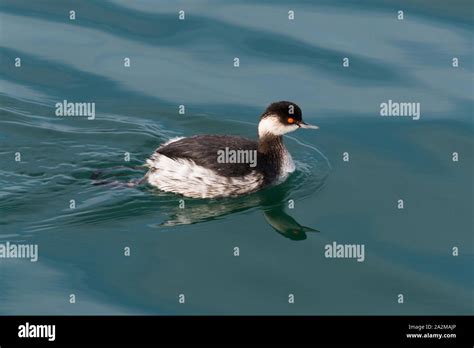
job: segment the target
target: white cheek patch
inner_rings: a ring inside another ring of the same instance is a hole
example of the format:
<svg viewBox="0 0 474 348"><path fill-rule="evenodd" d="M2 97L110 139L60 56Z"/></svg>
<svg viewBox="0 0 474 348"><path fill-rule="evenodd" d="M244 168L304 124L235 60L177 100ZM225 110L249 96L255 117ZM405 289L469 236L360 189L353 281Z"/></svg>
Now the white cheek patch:
<svg viewBox="0 0 474 348"><path fill-rule="evenodd" d="M296 130L299 127L295 124L291 125L286 125L282 124L277 116L267 116L261 120L258 127L259 138L266 134L271 134L279 136Z"/></svg>

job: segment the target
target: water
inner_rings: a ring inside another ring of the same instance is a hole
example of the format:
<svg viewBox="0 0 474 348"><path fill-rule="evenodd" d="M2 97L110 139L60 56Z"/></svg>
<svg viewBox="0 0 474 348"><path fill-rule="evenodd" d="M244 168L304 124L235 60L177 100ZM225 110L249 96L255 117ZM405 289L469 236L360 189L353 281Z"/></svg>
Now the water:
<svg viewBox="0 0 474 348"><path fill-rule="evenodd" d="M467 1L453 5L438 1L420 1L415 4L392 1L292 1L295 19L289 22L287 1L180 2L150 1L0 1L1 40L0 91L0 242L39 244L39 261L0 259L0 314L473 314L473 107L472 5ZM284 184L247 197L220 200L185 200L185 209L178 209L181 197L159 192L147 186L127 187L124 183L141 178L145 170L139 168L159 144L172 137L208 133L232 134L255 138L258 116L271 101L292 99L302 107L306 121L321 126L319 131L298 131L285 139L298 169ZM390 100L421 103L421 120L379 117L379 104ZM333 242L365 244L365 261L324 258L324 246ZM55 116L55 102L96 102L96 119ZM100 168L104 179L118 181L124 184L93 186L91 175ZM186 21L177 20L177 11L186 9ZM405 9L405 20L396 20L396 10ZM350 68L342 68L342 57L350 57ZM179 104L186 105L186 115L178 115ZM178 304L178 294L186 295L186 304ZM70 9L76 10L76 21L69 21ZM459 58L459 68L451 67L453 56ZM14 68L14 58L21 57L21 68ZM404 210L397 209L397 199L404 199ZM132 60L129 69L123 66L125 56ZM240 58L240 68L233 68L233 58ZM452 152L459 152L459 162L452 162ZM288 304L288 294L295 294L295 304ZM397 294L404 294L404 304L397 304ZM459 257L452 256L452 247L459 247ZM76 294L76 304L69 304L70 294ZM240 247L240 257L232 256L235 247ZM342 161L343 152L349 152L349 162ZM70 200L75 200L77 209L70 209ZM132 255L124 257L125 248L129 247ZM130 162L124 161L124 153L130 153ZM288 207L288 200L294 200L294 210ZM22 162L14 161L18 151Z"/></svg>

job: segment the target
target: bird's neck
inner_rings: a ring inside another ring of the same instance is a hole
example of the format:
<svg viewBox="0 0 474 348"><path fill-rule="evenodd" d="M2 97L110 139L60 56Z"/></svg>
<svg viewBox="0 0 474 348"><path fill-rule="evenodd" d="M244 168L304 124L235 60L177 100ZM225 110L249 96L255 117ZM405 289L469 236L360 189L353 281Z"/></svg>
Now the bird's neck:
<svg viewBox="0 0 474 348"><path fill-rule="evenodd" d="M285 148L283 142L282 136L267 133L259 137L258 146L258 152L259 152L266 155L271 155L279 153L279 151L283 150Z"/></svg>
<svg viewBox="0 0 474 348"><path fill-rule="evenodd" d="M280 174L282 168L283 162L282 153L286 151L283 141L282 136L279 136L271 134L265 134L259 137L258 146L258 164L262 169L265 174L265 183L269 184L273 182L277 179Z"/></svg>

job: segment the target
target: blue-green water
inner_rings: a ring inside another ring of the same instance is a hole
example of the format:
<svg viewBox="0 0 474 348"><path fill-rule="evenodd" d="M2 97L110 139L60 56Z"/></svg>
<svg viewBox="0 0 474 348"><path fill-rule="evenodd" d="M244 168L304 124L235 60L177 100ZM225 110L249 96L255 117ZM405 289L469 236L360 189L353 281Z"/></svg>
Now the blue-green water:
<svg viewBox="0 0 474 348"><path fill-rule="evenodd" d="M1 1L0 132L0 243L38 244L39 261L0 259L0 314L473 314L473 95L472 4L468 1L231 1ZM90 175L102 168L105 178L125 183L142 177L144 170L139 168L158 145L171 137L207 133L235 134L255 139L258 117L270 101L291 100L299 104L307 121L319 125L321 130L293 132L285 141L296 162L298 170L283 184L249 196L220 200L184 200L185 208L180 210L180 196L158 192L147 186L94 185ZM379 104L390 100L421 103L421 120L379 116ZM333 242L365 244L365 261L324 258L324 246ZM64 101L96 103L96 118L55 116L55 103ZM301 232L301 224L321 232ZM185 21L178 20L178 10L185 9ZM288 10L295 10L295 20L288 21ZM350 58L350 67L342 67L343 57ZM69 20L69 10L76 10L76 20ZM404 20L397 20L397 10L404 10ZM183 116L177 112L181 103L187 109ZM296 303L288 304L288 294L294 294ZM397 209L397 200L404 199L404 209ZM178 294L184 294L187 302L179 304ZM459 67L452 67L453 56L459 59ZM123 67L125 57L130 58L131 67ZM452 161L453 152L459 153L459 162ZM399 293L404 295L404 304L397 303ZM16 57L21 58L21 67L14 67ZM76 294L76 303L70 304L70 294ZM233 66L235 56L240 59L240 67ZM349 153L349 162L343 161L343 152ZM234 247L239 247L241 256L234 256ZM459 248L459 256L453 256L453 247ZM123 161L128 151L131 161ZM123 256L129 246L131 255Z"/></svg>

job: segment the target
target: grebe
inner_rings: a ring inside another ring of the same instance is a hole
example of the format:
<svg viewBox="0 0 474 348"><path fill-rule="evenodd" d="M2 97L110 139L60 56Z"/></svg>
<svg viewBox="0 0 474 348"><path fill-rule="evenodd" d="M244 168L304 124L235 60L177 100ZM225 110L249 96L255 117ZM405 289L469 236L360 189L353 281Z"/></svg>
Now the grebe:
<svg viewBox="0 0 474 348"><path fill-rule="evenodd" d="M318 127L306 124L302 119L302 113L300 107L294 103L286 101L271 103L262 115L258 127L259 140L255 141L240 137L224 135L200 135L185 138L181 137L172 139L160 146L150 158L146 161L146 165L149 169L143 180L163 191L177 193L187 197L198 198L216 198L234 196L255 192L269 185L281 183L296 169L291 156L283 144L282 135L303 128L318 129Z"/></svg>

